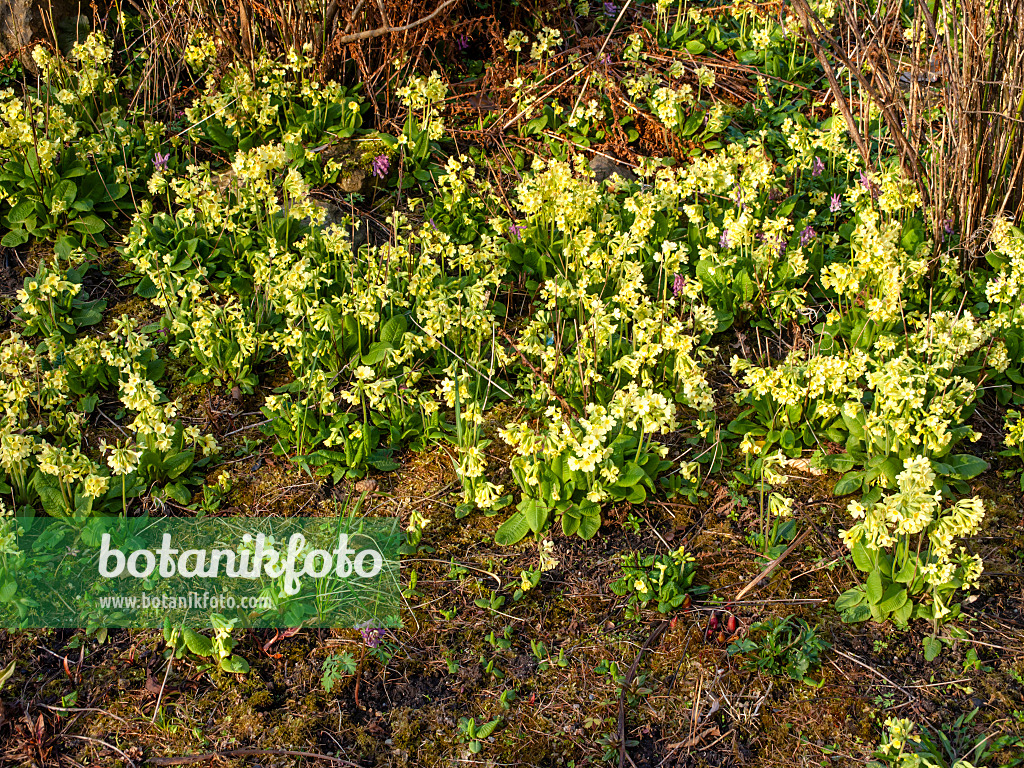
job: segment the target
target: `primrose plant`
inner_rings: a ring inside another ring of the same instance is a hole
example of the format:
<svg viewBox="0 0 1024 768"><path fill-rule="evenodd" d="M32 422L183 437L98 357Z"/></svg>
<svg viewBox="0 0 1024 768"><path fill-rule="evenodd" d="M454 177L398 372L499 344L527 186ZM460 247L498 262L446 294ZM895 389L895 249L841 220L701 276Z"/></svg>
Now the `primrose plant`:
<svg viewBox="0 0 1024 768"><path fill-rule="evenodd" d="M696 559L682 548L666 554L643 556L639 553L630 553L622 555L621 574L611 585L612 591L619 596L628 596L627 618L639 619L643 609L653 602L660 613L665 614L689 604L691 596L702 594L709 589L705 586L692 586L697 570Z"/></svg>
<svg viewBox="0 0 1024 768"><path fill-rule="evenodd" d="M936 475L927 458L917 457L906 462L906 467L897 477L898 491L883 497L879 489L867 494L861 502L852 501L847 509L856 522L841 534L857 568L867 574L865 583L845 591L835 603L845 622L857 622L870 619L881 623L891 618L897 625L904 626L913 618L930 619L936 631L939 622L959 615L959 605L952 602L957 591L976 587L983 568L981 557L967 553L964 548L954 551L955 540L976 534L985 516L985 506L981 498L962 499L946 508L936 485ZM941 648L934 632L925 642L926 656L933 659Z"/></svg>
<svg viewBox="0 0 1024 768"><path fill-rule="evenodd" d="M189 627L172 627L169 618L165 620L163 634L167 647L166 654L168 658L182 659L188 652L201 659L213 659L223 671L236 674L243 674L249 672L249 663L243 658L232 652L238 642L231 635L237 619L228 619L222 615L214 613L209 617L215 633L212 638L206 636Z"/></svg>

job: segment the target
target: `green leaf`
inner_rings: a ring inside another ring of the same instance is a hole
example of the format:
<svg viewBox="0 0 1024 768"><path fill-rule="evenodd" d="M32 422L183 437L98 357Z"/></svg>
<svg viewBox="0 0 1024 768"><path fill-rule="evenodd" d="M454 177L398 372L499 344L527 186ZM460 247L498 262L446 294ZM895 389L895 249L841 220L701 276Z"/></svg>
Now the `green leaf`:
<svg viewBox="0 0 1024 768"><path fill-rule="evenodd" d="M54 199L63 201L66 205L70 206L77 196L77 187L75 183L67 179L63 179L54 186L52 194Z"/></svg>
<svg viewBox="0 0 1024 768"><path fill-rule="evenodd" d="M862 604L846 610L841 613L840 617L843 623L858 623L866 620L871 617L871 611L867 604Z"/></svg>
<svg viewBox="0 0 1024 768"><path fill-rule="evenodd" d="M561 518L563 534L567 536L571 536L577 533L580 527L581 519L577 509L571 509L564 512Z"/></svg>
<svg viewBox="0 0 1024 768"><path fill-rule="evenodd" d="M879 609L884 613L891 613L901 608L907 603L908 599L906 589L901 587L897 584L890 584L885 590L879 603Z"/></svg>
<svg viewBox="0 0 1024 768"><path fill-rule="evenodd" d="M392 345L384 340L371 344L367 353L361 357L363 365L371 366L381 362L386 356L387 352L393 349Z"/></svg>
<svg viewBox="0 0 1024 768"><path fill-rule="evenodd" d="M497 718L489 722L485 723L476 729L475 735L477 739L485 739L491 735L499 724L501 719L502 718Z"/></svg>
<svg viewBox="0 0 1024 768"><path fill-rule="evenodd" d="M161 467L163 473L170 479L174 479L178 477L190 467L194 459L194 455L192 451L183 451L168 457L163 460Z"/></svg>
<svg viewBox="0 0 1024 768"><path fill-rule="evenodd" d="M97 215L89 215L76 220L73 224L73 228L80 232L87 234L97 234L103 231L105 226L102 220Z"/></svg>
<svg viewBox="0 0 1024 768"><path fill-rule="evenodd" d="M837 611L842 612L861 604L865 598L865 592L863 588L859 586L850 589L840 595L840 597L836 600L835 607Z"/></svg>
<svg viewBox="0 0 1024 768"><path fill-rule="evenodd" d="M832 493L836 496L844 496L853 493L862 487L864 476L864 472L847 472L836 484Z"/></svg>
<svg viewBox="0 0 1024 768"><path fill-rule="evenodd" d="M616 484L625 489L634 486L647 476L642 468L633 462L629 462L626 467L626 471L618 477Z"/></svg>
<svg viewBox="0 0 1024 768"><path fill-rule="evenodd" d="M894 576L894 581L903 584L911 584L916 577L917 573L916 557L908 556L899 570Z"/></svg>
<svg viewBox="0 0 1024 768"><path fill-rule="evenodd" d="M826 454L818 453L816 456L816 463L823 469L828 469L839 472L847 472L855 466L856 462L855 458L848 453L836 454Z"/></svg>
<svg viewBox="0 0 1024 768"><path fill-rule="evenodd" d="M40 498L44 510L53 517L63 517L67 515L68 509L55 478L38 471L33 478L33 484Z"/></svg>
<svg viewBox="0 0 1024 768"><path fill-rule="evenodd" d="M145 299L150 299L156 297L158 294L158 290L154 282L147 275L138 283L134 291L136 294Z"/></svg>
<svg viewBox="0 0 1024 768"><path fill-rule="evenodd" d="M124 184L115 183L113 184L108 184L106 190L109 200L114 201L119 200L127 194L129 190L129 186Z"/></svg>
<svg viewBox="0 0 1024 768"><path fill-rule="evenodd" d="M23 244L29 240L30 236L29 232L23 229L17 229L6 232L0 240L0 245L10 248L15 248Z"/></svg>
<svg viewBox="0 0 1024 768"><path fill-rule="evenodd" d="M601 523L599 508L597 514L585 514L581 519L578 534L583 540L590 540L596 534L600 527Z"/></svg>
<svg viewBox="0 0 1024 768"><path fill-rule="evenodd" d="M703 110L697 110L695 113L691 114L679 131L681 135L685 137L693 134L700 126L704 118L704 114Z"/></svg>
<svg viewBox="0 0 1024 768"><path fill-rule="evenodd" d="M7 218L12 223L22 223L35 213L36 207L35 201L31 200L22 200L15 205L8 214Z"/></svg>
<svg viewBox="0 0 1024 768"><path fill-rule="evenodd" d="M920 219L914 217L905 222L900 244L909 254L914 254L919 246L925 239L924 226Z"/></svg>
<svg viewBox="0 0 1024 768"><path fill-rule="evenodd" d="M0 673L0 689L1 691L4 685L13 675L16 665L16 660L12 660Z"/></svg>
<svg viewBox="0 0 1024 768"><path fill-rule="evenodd" d="M506 546L514 544L523 539L530 532L530 527L523 513L517 511L510 516L498 529L495 534L495 543L501 546Z"/></svg>
<svg viewBox="0 0 1024 768"><path fill-rule="evenodd" d="M755 285L746 271L742 269L735 277L733 284L733 289L740 300L747 303L753 299L755 292Z"/></svg>
<svg viewBox="0 0 1024 768"><path fill-rule="evenodd" d="M67 235L63 235L57 239L54 247L54 251L57 256L64 260L70 261L72 253L76 246L74 239Z"/></svg>
<svg viewBox="0 0 1024 768"><path fill-rule="evenodd" d="M237 655L232 654L231 656L221 659L220 664L221 669L228 673L239 674L244 674L250 672L250 667L247 661L243 658Z"/></svg>
<svg viewBox="0 0 1024 768"><path fill-rule="evenodd" d="M75 325L79 327L85 327L97 324L102 321L105 304L104 300L96 302L91 302L73 311L72 315Z"/></svg>
<svg viewBox="0 0 1024 768"><path fill-rule="evenodd" d="M401 467L400 463L391 458L371 459L373 458L367 460L367 464L382 472L391 472Z"/></svg>
<svg viewBox="0 0 1024 768"><path fill-rule="evenodd" d="M912 600L908 599L900 607L894 610L892 615L894 620L898 625L902 626L906 625L909 621L913 612L914 604Z"/></svg>
<svg viewBox="0 0 1024 768"><path fill-rule="evenodd" d="M191 493L183 483L177 482L170 483L164 487L164 491L165 495L182 505L187 505L191 500Z"/></svg>
<svg viewBox="0 0 1024 768"><path fill-rule="evenodd" d="M881 573L877 570L873 570L869 574L865 584L866 594L869 602L873 604L877 604L883 599L883 588L881 578Z"/></svg>
<svg viewBox="0 0 1024 768"><path fill-rule="evenodd" d="M406 331L408 325L405 315L399 314L390 318L381 329L380 335L381 341L394 346Z"/></svg>
<svg viewBox="0 0 1024 768"><path fill-rule="evenodd" d="M647 497L647 493L645 487L640 484L634 486L629 494L626 498L627 501L632 504L641 504L645 502Z"/></svg>
<svg viewBox="0 0 1024 768"><path fill-rule="evenodd" d="M17 583L13 580L5 580L0 586L0 603L3 603L11 601L15 594L17 589Z"/></svg>
<svg viewBox="0 0 1024 768"><path fill-rule="evenodd" d="M527 523L535 533L541 532L547 523L548 513L548 509L541 501L533 499L524 499L519 506L519 510L522 512Z"/></svg>
<svg viewBox="0 0 1024 768"><path fill-rule="evenodd" d="M926 661L932 661L940 655L942 648L942 643L938 638L931 636L924 638L923 643Z"/></svg>
<svg viewBox="0 0 1024 768"><path fill-rule="evenodd" d="M968 454L956 454L944 458L944 463L950 465L957 476L964 480L968 480L978 476L988 469L990 465L983 460L975 456Z"/></svg>
<svg viewBox="0 0 1024 768"><path fill-rule="evenodd" d="M863 423L864 416L862 410L857 417L852 417L847 414L844 407L841 415L844 423L848 431L851 435L859 440L863 440L865 436L865 429Z"/></svg>
<svg viewBox="0 0 1024 768"><path fill-rule="evenodd" d="M693 55L700 55L706 50L706 46L698 40L689 40L685 46L687 51Z"/></svg>
<svg viewBox="0 0 1024 768"><path fill-rule="evenodd" d="M201 657L208 657L213 654L213 649L211 640L190 628L182 628L182 634L186 647L194 654Z"/></svg>
<svg viewBox="0 0 1024 768"><path fill-rule="evenodd" d="M894 487L896 484L896 478L902 467L902 463L897 456L889 456L884 461L878 462L873 467L873 471L866 476L870 481L870 474L881 474L887 479L887 487Z"/></svg>

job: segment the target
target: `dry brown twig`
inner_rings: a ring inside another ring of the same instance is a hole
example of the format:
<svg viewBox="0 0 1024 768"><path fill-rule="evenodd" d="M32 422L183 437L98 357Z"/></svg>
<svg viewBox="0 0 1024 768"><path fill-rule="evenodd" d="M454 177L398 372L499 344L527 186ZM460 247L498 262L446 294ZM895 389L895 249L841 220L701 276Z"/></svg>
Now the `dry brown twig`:
<svg viewBox="0 0 1024 768"><path fill-rule="evenodd" d="M803 533L799 535L781 555L766 566L764 570L760 573L738 593L733 602L739 601L763 579L775 569L796 547L800 545L810 532L811 529L806 529Z"/></svg>
<svg viewBox="0 0 1024 768"><path fill-rule="evenodd" d="M389 34L409 31L429 22L446 9L456 4L460 0L446 0L441 5L428 15L408 24L397 26L388 26L340 36L333 41L338 44L345 44L374 38Z"/></svg>

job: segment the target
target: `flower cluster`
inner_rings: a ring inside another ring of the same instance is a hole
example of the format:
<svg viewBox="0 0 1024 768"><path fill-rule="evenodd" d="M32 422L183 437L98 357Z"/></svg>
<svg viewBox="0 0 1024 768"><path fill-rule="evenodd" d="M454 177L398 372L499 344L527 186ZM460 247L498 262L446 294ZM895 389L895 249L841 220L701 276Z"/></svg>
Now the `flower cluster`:
<svg viewBox="0 0 1024 768"><path fill-rule="evenodd" d="M941 603L942 595L958 587L969 588L976 585L983 568L980 556L967 554L962 547L958 555L953 553L954 543L958 538L971 536L978 532L985 515L984 503L977 497L959 500L952 506L944 509L941 495L935 484L936 476L927 457L916 457L906 461L904 470L897 477L897 491L866 507L856 501L849 503L848 512L858 522L840 533L844 542L851 551L861 542L870 554L893 549L899 562L909 559L918 560L920 573L936 601L936 618L941 618L949 609Z"/></svg>

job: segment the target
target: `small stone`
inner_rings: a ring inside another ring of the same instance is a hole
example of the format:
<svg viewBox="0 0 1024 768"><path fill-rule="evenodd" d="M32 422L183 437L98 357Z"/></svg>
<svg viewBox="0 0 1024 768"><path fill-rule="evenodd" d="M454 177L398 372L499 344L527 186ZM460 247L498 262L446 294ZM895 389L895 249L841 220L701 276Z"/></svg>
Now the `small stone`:
<svg viewBox="0 0 1024 768"><path fill-rule="evenodd" d="M355 483L354 487L356 491L368 493L375 491L377 487L377 481L371 478L365 478Z"/></svg>
<svg viewBox="0 0 1024 768"><path fill-rule="evenodd" d="M355 169L349 174L339 179L338 184L342 191L348 193L356 193L361 191L366 177L366 172L361 169Z"/></svg>
<svg viewBox="0 0 1024 768"><path fill-rule="evenodd" d="M595 180L599 183L604 181L615 175L619 176L626 181L634 181L636 177L631 168L610 158L600 155L595 155L589 162L589 166L594 175Z"/></svg>

